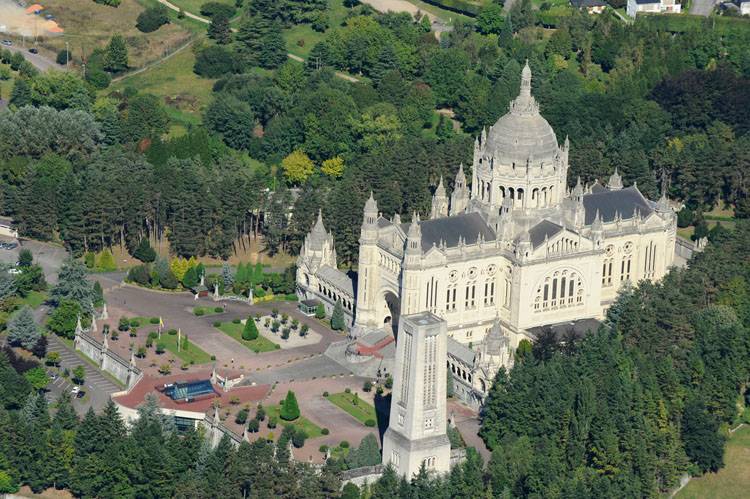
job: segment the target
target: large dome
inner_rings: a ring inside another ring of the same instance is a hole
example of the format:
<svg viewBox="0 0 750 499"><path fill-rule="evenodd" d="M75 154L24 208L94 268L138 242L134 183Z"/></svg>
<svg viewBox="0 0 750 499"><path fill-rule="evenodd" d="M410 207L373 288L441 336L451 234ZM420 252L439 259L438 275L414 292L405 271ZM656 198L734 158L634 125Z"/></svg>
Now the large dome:
<svg viewBox="0 0 750 499"><path fill-rule="evenodd" d="M496 162L505 165L515 164L524 166L530 157L532 165L547 164L552 163L558 152L558 144L554 131L547 121L540 114L535 100L531 95L531 72L527 64L523 69L520 95L511 103L510 111L499 119L489 130L483 149L484 155L493 157Z"/></svg>

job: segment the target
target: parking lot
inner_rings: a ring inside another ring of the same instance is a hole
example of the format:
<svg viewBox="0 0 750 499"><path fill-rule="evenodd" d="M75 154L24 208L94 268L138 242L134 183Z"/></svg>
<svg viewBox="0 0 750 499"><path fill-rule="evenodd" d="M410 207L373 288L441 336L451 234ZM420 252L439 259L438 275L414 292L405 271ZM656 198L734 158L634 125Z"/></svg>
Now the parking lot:
<svg viewBox="0 0 750 499"><path fill-rule="evenodd" d="M105 406L111 394L122 390L122 388L80 357L70 348L54 335L49 335L48 351L54 351L60 353L60 372L67 368L71 373L76 366L83 365L86 372L84 384L81 388L87 394L82 398L75 398L73 403L76 410L79 414L83 414L91 407L98 412ZM49 402L55 401L64 390L70 393L75 385L69 380L61 376L50 382L46 387L48 391L46 395Z"/></svg>
<svg viewBox="0 0 750 499"><path fill-rule="evenodd" d="M57 274L62 264L68 255L66 250L60 246L36 241L18 240L7 237L0 237L0 242L5 243L12 243L14 242L18 244L14 249L8 249L0 248L0 263L5 263L13 265L17 263L20 250L25 248L31 250L34 258L35 262L41 265L48 283L53 284L57 282Z"/></svg>

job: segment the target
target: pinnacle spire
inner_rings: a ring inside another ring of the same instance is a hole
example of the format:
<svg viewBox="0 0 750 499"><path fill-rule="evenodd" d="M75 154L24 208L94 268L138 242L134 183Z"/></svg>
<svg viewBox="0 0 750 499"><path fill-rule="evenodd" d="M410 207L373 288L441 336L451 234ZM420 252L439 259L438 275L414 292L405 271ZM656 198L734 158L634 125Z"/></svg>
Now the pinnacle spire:
<svg viewBox="0 0 750 499"><path fill-rule="evenodd" d="M622 178L618 172L618 168L616 166L614 172L610 177L608 181L607 186L610 190L619 190L623 188Z"/></svg>

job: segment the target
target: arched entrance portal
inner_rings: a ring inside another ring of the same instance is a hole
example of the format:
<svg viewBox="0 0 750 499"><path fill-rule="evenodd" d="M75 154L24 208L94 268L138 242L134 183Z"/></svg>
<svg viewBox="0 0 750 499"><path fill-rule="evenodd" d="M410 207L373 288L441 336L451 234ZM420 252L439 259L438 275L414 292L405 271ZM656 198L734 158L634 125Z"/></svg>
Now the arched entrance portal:
<svg viewBox="0 0 750 499"><path fill-rule="evenodd" d="M386 331L391 330L395 336L397 334L399 317L400 315L400 302L397 296L393 292L387 291L384 296L385 305L384 316L382 326Z"/></svg>

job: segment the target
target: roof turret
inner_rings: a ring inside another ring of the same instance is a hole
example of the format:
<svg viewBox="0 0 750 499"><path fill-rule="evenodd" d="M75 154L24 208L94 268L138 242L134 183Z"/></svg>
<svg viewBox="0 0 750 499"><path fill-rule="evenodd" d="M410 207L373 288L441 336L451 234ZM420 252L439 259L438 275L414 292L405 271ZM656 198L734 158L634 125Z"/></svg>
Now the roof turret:
<svg viewBox="0 0 750 499"><path fill-rule="evenodd" d="M485 356L497 356L502 355L503 351L508 349L509 345L509 338L503 333L499 318L496 318L491 329L487 334L485 338L483 347Z"/></svg>

